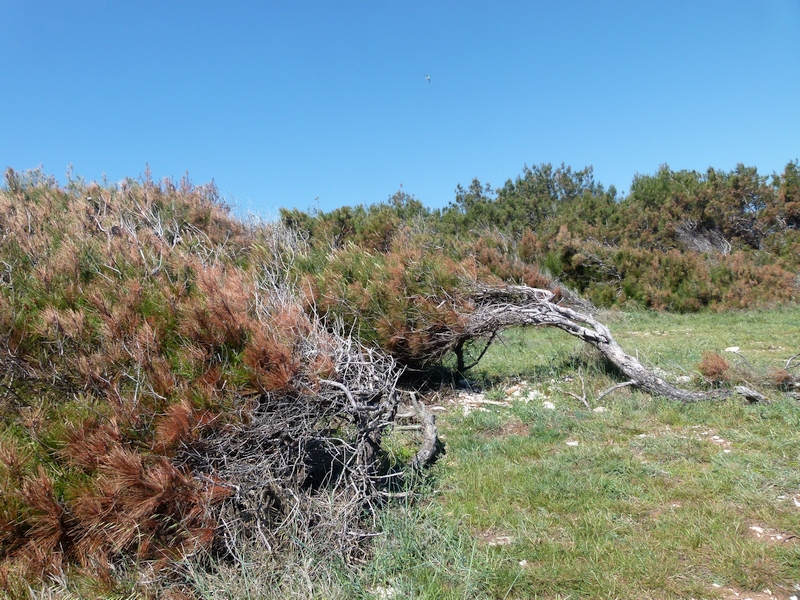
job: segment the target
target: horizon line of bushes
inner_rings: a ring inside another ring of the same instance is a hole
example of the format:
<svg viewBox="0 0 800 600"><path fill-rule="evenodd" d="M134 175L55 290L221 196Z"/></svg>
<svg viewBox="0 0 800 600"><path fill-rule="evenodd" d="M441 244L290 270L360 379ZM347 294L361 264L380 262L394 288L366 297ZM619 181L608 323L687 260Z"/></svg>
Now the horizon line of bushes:
<svg viewBox="0 0 800 600"><path fill-rule="evenodd" d="M475 179L467 188L457 185L454 201L443 209L431 209L401 190L380 204L341 207L328 212L280 209L282 223L309 238L309 256L300 265L317 289L332 260L343 274L339 296L343 290L358 295L353 285L366 291L369 272L353 273L361 262L415 260L412 255L431 251L480 275L507 282L538 286L569 287L599 307L641 307L682 312L752 308L796 301L800 290L800 173L796 159L788 163L782 173L765 176L740 163L732 172L709 168L705 173L661 167L652 175L636 175L625 197L595 181L591 166L581 170L547 164L524 168L521 175L496 189ZM329 309L340 303L324 285L317 291Z"/></svg>

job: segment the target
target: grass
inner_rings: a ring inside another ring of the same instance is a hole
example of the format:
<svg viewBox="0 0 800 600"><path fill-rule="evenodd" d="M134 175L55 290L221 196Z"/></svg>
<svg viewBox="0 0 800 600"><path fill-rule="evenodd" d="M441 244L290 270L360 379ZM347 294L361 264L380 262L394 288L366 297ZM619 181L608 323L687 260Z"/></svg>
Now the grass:
<svg viewBox="0 0 800 600"><path fill-rule="evenodd" d="M604 365L578 343L557 331L509 331L504 343L491 349L472 377L495 392L521 379L539 393L487 411L464 413L454 406L439 422L448 452L433 471L427 497L387 512L383 537L376 542L368 575L373 585L393 590L396 598L657 598L718 597L768 588L787 597L800 589L800 539L800 488L800 407L794 397L771 390L769 404L751 405L740 399L684 405L621 389L602 399L605 412L594 412L566 392L582 395L581 376L591 408L597 393L613 383ZM694 375L703 351L722 352L734 344L741 349L730 361L752 377L798 352L800 308L794 307L759 312L693 315L638 313L603 315L625 349L666 372L668 378Z"/></svg>

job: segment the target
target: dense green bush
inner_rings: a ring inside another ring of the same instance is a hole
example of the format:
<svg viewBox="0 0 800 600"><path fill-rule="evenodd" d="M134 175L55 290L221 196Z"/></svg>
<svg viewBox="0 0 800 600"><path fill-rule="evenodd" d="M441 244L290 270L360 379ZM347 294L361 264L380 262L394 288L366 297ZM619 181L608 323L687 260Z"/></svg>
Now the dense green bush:
<svg viewBox="0 0 800 600"><path fill-rule="evenodd" d="M370 253L373 261L398 250L397 236L414 232L424 236L429 248L455 262L473 264L476 276L541 287L565 284L599 306L639 305L647 308L687 311L752 307L798 299L800 188L798 162L788 162L783 174L764 177L755 168L738 165L731 173L711 168L706 172L674 171L664 164L654 175L636 175L625 198L595 182L591 168L575 171L565 165L526 167L521 175L497 190L474 179L468 188L457 187L454 202L442 210L432 211L402 192L384 203L310 215L296 210L282 212L284 222L309 236L314 257L306 272L321 273L332 257L345 272L343 261L355 260L359 251ZM346 255L335 257L348 244Z"/></svg>

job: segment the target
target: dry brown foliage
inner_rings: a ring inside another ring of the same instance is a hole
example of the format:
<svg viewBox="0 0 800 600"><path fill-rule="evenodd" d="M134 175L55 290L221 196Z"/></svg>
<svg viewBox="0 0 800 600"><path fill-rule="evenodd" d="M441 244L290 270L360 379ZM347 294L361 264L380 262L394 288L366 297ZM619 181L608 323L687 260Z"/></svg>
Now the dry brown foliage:
<svg viewBox="0 0 800 600"><path fill-rule="evenodd" d="M129 180L107 187L72 183L64 189L40 174L22 175L8 172L6 190L0 190L0 466L0 586L17 580L24 587L46 576L65 577L72 572L110 584L131 561L157 569L217 544L224 556L227 542L255 533L239 526L243 514L257 515L260 531L274 545L281 541L276 529L299 517L316 523L323 496L338 494L341 509L329 511L330 521L309 527L309 536L335 522L341 547L349 552L363 539L359 522L384 479L373 479L379 462L380 435L396 404L394 363L363 349L346 336L331 333L298 301L289 268L303 241L279 225L242 222L232 216L212 186ZM280 497L281 510L261 507L259 497Z"/></svg>
<svg viewBox="0 0 800 600"><path fill-rule="evenodd" d="M769 370L768 377L771 383L776 387L782 389L790 389L797 385L798 381L794 375L784 368L774 368Z"/></svg>
<svg viewBox="0 0 800 600"><path fill-rule="evenodd" d="M731 376L730 372L731 366L726 359L717 353L707 351L702 354L701 361L697 364L698 371L707 379L713 383L717 384L724 383L730 380Z"/></svg>

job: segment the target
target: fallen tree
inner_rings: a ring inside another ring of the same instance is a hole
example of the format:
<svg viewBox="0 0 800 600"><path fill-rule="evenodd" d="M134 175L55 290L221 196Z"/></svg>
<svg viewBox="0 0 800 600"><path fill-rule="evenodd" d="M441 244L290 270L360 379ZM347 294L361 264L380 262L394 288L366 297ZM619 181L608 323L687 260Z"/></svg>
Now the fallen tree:
<svg viewBox="0 0 800 600"><path fill-rule="evenodd" d="M463 330L451 332L451 338L441 340L458 353L466 341L482 338L490 339L500 331L515 326L552 326L580 339L593 346L629 380L626 384L631 385L649 393L684 402L690 402L728 396L731 391L720 389L707 392L686 390L672 385L646 367L636 358L627 354L613 337L609 328L589 313L579 311L555 301L555 294L549 290L513 285L489 287L476 285L469 296L474 308L467 316ZM736 386L734 391L752 401L760 401L765 399L761 394L743 386Z"/></svg>
<svg viewBox="0 0 800 600"><path fill-rule="evenodd" d="M481 339L486 340L486 345L472 366L477 364L499 332L512 327L525 326L549 326L558 328L594 347L628 379L600 393L599 398L622 387L632 386L651 394L682 402L691 402L724 398L734 393L742 396L752 403L767 400L763 395L745 386L707 391L693 391L680 388L664 380L634 357L626 353L614 338L609 328L587 312L582 312L555 301L555 294L548 290L517 285L487 286L473 284L472 292L467 295L469 301L462 304L461 314L463 327L439 331L435 339L438 343L429 343L428 350L440 357L450 352L455 352L460 370L465 367L463 352L466 343ZM434 461L439 447L438 434L433 417L423 410L418 413L424 418L423 439L420 451L412 462L415 467L424 466Z"/></svg>
<svg viewBox="0 0 800 600"><path fill-rule="evenodd" d="M476 260L455 260L440 248L429 244L423 236L397 236L388 252L370 252L352 245L330 253L306 275L306 301L310 310L325 313L331 322L340 321L357 333L364 344L379 346L400 364L412 370L423 370L440 364L451 354L456 355L458 371L462 373L479 362L482 352L471 366L465 363L465 348L482 341L485 350L499 332L517 326L555 327L595 347L634 386L649 393L684 402L724 397L732 392L728 390L694 391L682 389L666 381L622 349L606 326L595 317L586 301L564 290L543 274L537 287L507 283L480 268ZM754 401L764 400L762 395L741 386L732 390Z"/></svg>

